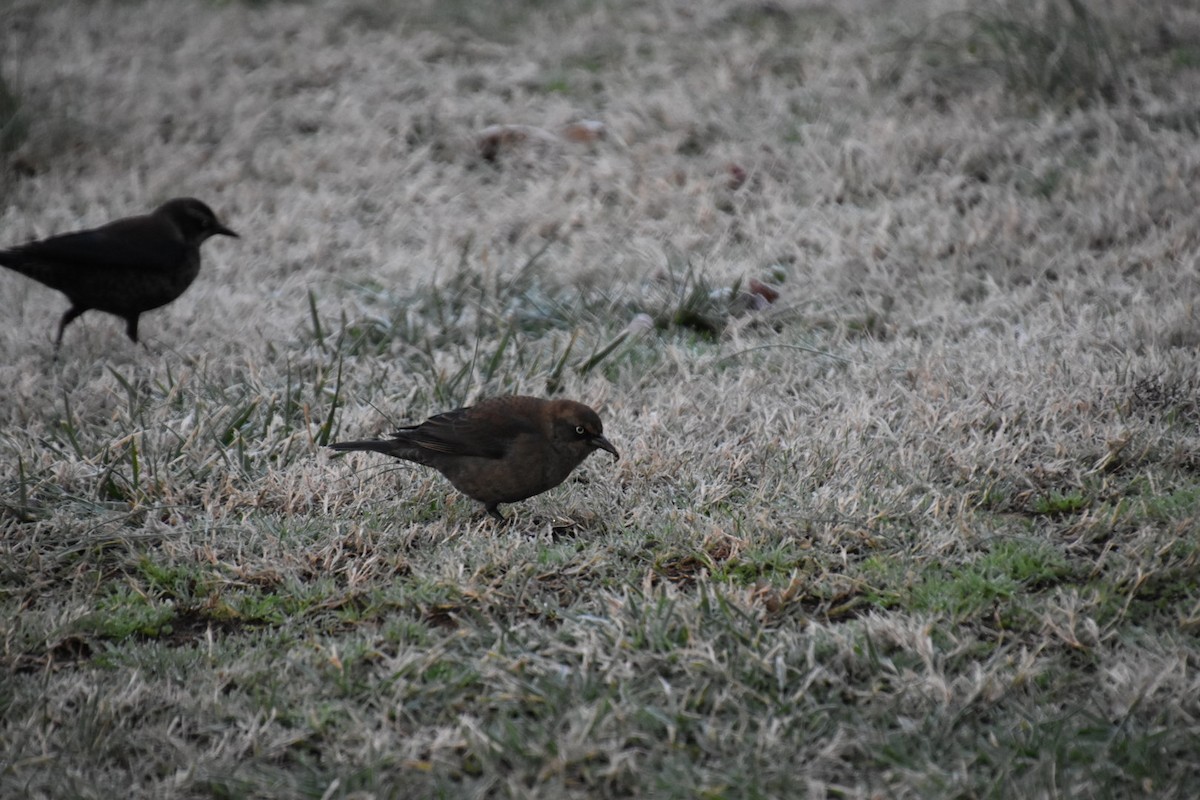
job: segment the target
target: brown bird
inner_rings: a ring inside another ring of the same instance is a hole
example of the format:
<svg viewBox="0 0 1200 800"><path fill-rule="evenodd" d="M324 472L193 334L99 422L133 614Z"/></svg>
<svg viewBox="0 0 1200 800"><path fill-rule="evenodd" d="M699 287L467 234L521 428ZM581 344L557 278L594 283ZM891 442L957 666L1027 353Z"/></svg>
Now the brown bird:
<svg viewBox="0 0 1200 800"><path fill-rule="evenodd" d="M526 396L504 396L482 401L474 406L439 414L420 424L403 428L390 439L336 443L329 446L337 451L372 450L431 467L442 473L457 490L484 504L487 514L504 521L497 504L521 501L560 485L591 452L604 449L619 460L619 453L604 436L602 422L595 411L582 403L564 399L548 400Z"/></svg>
<svg viewBox="0 0 1200 800"><path fill-rule="evenodd" d="M57 355L66 326L91 308L115 315L126 320L126 333L133 342L138 343L138 318L143 312L163 306L179 297L197 277L200 266L199 246L212 235L239 236L222 224L208 206L192 197L171 199L147 215L121 219L96 228L58 235L0 251L0 264L23 274L65 294L71 304L59 323L54 348Z"/></svg>

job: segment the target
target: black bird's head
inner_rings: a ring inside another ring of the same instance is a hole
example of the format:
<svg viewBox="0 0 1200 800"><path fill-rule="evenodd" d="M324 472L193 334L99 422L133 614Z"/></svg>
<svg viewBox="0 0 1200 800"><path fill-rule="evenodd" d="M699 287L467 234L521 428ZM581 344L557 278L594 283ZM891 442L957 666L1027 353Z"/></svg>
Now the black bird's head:
<svg viewBox="0 0 1200 800"><path fill-rule="evenodd" d="M175 198L164 203L153 212L154 216L164 218L178 230L186 243L197 246L213 235L223 235L237 238L238 234L222 224L209 206L195 198Z"/></svg>

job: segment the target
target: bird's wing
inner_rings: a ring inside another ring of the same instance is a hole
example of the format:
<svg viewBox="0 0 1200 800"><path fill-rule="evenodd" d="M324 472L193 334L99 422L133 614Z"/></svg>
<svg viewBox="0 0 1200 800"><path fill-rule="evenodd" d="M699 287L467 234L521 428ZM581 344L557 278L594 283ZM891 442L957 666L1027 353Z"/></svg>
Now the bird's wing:
<svg viewBox="0 0 1200 800"><path fill-rule="evenodd" d="M523 434L537 433L533 423L525 416L506 413L506 406L486 403L471 408L459 409L434 416L419 425L402 429L394 436L422 449L446 454L494 459L503 458L514 441Z"/></svg>
<svg viewBox="0 0 1200 800"><path fill-rule="evenodd" d="M162 230L148 218L141 217L118 221L95 229L58 235L12 248L5 254L14 267L65 272L131 270L162 271L162 264L176 264L187 255L183 243Z"/></svg>

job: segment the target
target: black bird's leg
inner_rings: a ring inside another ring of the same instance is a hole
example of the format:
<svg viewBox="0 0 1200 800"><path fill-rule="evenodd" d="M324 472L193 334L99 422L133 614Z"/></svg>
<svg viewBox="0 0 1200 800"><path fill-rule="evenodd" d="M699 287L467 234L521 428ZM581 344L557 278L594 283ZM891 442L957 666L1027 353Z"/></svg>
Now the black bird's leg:
<svg viewBox="0 0 1200 800"><path fill-rule="evenodd" d="M502 523L508 521L498 508L498 503L487 504L485 508L486 512L492 517Z"/></svg>
<svg viewBox="0 0 1200 800"><path fill-rule="evenodd" d="M68 325L88 309L73 304L72 307L65 312L60 321L54 345L54 352L56 356L61 347L65 329Z"/></svg>
<svg viewBox="0 0 1200 800"><path fill-rule="evenodd" d="M138 344L138 325L139 315L134 313L133 315L126 317L126 333L133 343Z"/></svg>

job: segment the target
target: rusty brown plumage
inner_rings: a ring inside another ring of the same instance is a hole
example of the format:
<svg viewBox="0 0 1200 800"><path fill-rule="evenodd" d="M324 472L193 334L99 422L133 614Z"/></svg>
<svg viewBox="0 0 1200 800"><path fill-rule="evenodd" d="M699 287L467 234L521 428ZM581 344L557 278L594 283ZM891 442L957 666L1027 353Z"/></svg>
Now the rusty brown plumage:
<svg viewBox="0 0 1200 800"><path fill-rule="evenodd" d="M603 434L603 426L595 411L582 403L564 399L548 400L526 396L506 396L485 400L473 406L439 414L418 425L402 428L389 439L336 443L329 446L338 451L374 451L428 466L440 471L457 490L482 503L491 516L503 520L497 504L517 502L549 490L563 482L590 453L603 449L619 459L619 453Z"/></svg>

